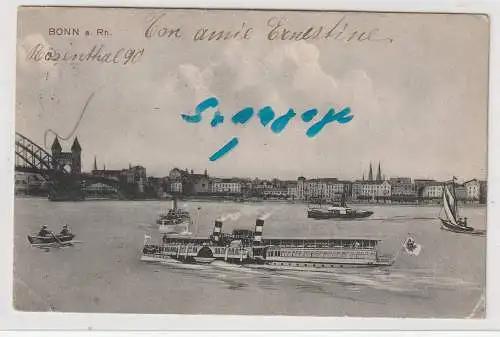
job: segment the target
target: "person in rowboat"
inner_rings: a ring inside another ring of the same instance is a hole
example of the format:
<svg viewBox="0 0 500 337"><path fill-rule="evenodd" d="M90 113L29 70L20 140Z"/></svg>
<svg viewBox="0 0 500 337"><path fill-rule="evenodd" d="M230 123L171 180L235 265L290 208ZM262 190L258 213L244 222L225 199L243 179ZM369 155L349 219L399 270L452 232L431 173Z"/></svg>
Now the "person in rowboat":
<svg viewBox="0 0 500 337"><path fill-rule="evenodd" d="M43 237L48 236L52 233L51 232L47 230L47 225L43 225L38 234L38 236Z"/></svg>
<svg viewBox="0 0 500 337"><path fill-rule="evenodd" d="M69 227L67 224L63 226L61 232L60 230L60 235L63 236L70 235L71 233L69 229Z"/></svg>

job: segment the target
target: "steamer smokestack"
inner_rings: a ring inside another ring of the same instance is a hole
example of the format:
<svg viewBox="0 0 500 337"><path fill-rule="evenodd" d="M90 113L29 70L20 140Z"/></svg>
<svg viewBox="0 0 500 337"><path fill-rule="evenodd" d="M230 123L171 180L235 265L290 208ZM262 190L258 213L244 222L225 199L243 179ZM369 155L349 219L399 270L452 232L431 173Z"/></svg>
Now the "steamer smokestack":
<svg viewBox="0 0 500 337"><path fill-rule="evenodd" d="M264 224L264 220L262 219L257 219L256 221L254 237L254 241L253 243L254 245L258 245L262 244L262 236Z"/></svg>
<svg viewBox="0 0 500 337"><path fill-rule="evenodd" d="M213 231L213 239L215 243L219 243L221 240L221 230L223 223L222 221L216 219L215 224Z"/></svg>

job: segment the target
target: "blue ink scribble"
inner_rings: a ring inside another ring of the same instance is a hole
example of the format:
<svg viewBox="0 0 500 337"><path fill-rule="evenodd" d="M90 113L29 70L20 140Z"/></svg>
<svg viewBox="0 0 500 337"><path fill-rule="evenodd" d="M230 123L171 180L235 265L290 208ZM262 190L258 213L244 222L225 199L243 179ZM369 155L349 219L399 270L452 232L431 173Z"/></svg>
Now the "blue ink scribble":
<svg viewBox="0 0 500 337"><path fill-rule="evenodd" d="M254 111L252 107L246 107L235 114L232 118L232 122L235 124L245 124L250 120L254 113Z"/></svg>
<svg viewBox="0 0 500 337"><path fill-rule="evenodd" d="M205 110L209 108L213 108L217 107L219 103L218 99L214 97L211 97L203 101L198 104L195 110L195 114L194 115L190 115L184 114L181 115L184 120L189 123L199 123L202 119L202 114Z"/></svg>
<svg viewBox="0 0 500 337"><path fill-rule="evenodd" d="M211 161L215 161L217 160L226 154L238 145L239 141L237 137L233 137L229 142L211 156L210 156L209 160Z"/></svg>
<svg viewBox="0 0 500 337"><path fill-rule="evenodd" d="M258 111L257 115L262 126L266 127L271 123L270 129L273 133L278 134L284 131L290 122L297 114L293 108L290 108L287 113L275 119L276 115L272 107L265 106ZM330 108L322 118L307 129L306 133L307 137L312 138L318 135L324 128L328 124L336 121L340 124L344 124L350 122L353 118L350 107L346 107L337 113L334 108ZM185 114L181 114L183 120L189 123L199 123L202 119L202 115L207 109L212 108L216 109L210 123L211 127L216 127L224 123L224 115L218 110L219 100L215 97L210 97L199 103L192 115ZM236 125L246 125L255 114L256 109L249 107L245 107L234 114L231 119L232 123ZM216 152L209 157L209 161L215 161L219 159L235 148L239 143L238 137L234 137ZM301 120L306 123L312 122L318 114L318 108L311 108L301 113Z"/></svg>
<svg viewBox="0 0 500 337"><path fill-rule="evenodd" d="M221 111L216 111L210 123L212 127L216 127L218 125L223 123L224 121L224 116L219 112Z"/></svg>
<svg viewBox="0 0 500 337"><path fill-rule="evenodd" d="M314 137L328 124L335 121L339 122L340 124L344 124L350 121L353 117L352 115L348 115L351 111L348 106L336 114L333 108L329 110L321 120L310 127L306 132L307 136L311 138Z"/></svg>
<svg viewBox="0 0 500 337"><path fill-rule="evenodd" d="M302 121L306 122L307 123L311 121L318 113L318 110L314 108L312 109L310 109L302 113L301 117Z"/></svg>
<svg viewBox="0 0 500 337"><path fill-rule="evenodd" d="M290 120L296 116L296 114L293 109L289 109L289 110L285 115L281 116L275 120L274 121L271 126L271 130L275 133L280 133L288 124Z"/></svg>
<svg viewBox="0 0 500 337"><path fill-rule="evenodd" d="M261 124L265 127L270 122L274 119L275 115L275 114L272 108L268 106L267 106L259 110L259 112L258 115L260 119Z"/></svg>

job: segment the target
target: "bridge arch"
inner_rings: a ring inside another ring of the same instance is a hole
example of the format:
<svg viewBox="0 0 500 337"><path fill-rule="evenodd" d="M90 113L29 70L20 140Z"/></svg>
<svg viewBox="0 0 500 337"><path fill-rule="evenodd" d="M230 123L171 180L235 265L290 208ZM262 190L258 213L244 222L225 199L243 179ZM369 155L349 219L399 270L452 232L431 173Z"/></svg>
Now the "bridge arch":
<svg viewBox="0 0 500 337"><path fill-rule="evenodd" d="M37 173L47 176L55 170L52 168L53 158L51 154L28 138L17 132L15 134L15 170L20 172ZM61 172L68 174L70 173L64 168Z"/></svg>

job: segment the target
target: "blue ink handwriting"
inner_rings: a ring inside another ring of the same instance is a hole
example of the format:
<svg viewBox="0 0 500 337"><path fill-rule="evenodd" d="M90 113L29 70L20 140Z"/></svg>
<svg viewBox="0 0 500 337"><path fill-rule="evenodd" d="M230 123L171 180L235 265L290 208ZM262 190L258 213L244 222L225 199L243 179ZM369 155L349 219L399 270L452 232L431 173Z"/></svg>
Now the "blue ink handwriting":
<svg viewBox="0 0 500 337"><path fill-rule="evenodd" d="M257 116L262 126L266 127L271 123L270 129L273 133L278 134L284 131L292 119L298 116L294 109L290 108L286 113L276 118L276 114L271 106L265 106L257 111ZM206 110L211 108L216 109L210 122L211 127L215 128L219 125L223 124L225 120L223 114L218 110L219 100L215 97L209 97L201 102L197 105L193 114L181 114L182 119L188 123L200 123ZM307 137L312 138L316 137L328 124L335 122L342 124L350 122L353 118L350 107L345 107L337 112L331 107L321 119L310 126L306 132ZM245 107L232 115L231 122L236 125L245 125L251 120L255 113L254 107ZM238 145L239 141L237 137L233 138L212 155L208 159L214 162L224 156ZM310 123L319 114L318 109L313 108L300 113L301 120L305 123Z"/></svg>

